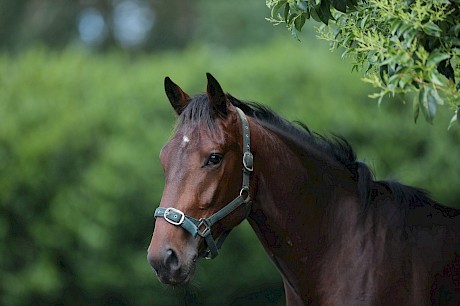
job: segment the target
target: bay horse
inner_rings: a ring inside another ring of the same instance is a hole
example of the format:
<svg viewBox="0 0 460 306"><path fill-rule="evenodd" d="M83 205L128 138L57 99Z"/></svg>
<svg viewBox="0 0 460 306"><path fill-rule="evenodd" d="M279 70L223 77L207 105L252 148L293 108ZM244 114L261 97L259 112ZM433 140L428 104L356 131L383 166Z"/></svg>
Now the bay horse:
<svg viewBox="0 0 460 306"><path fill-rule="evenodd" d="M377 181L364 163L357 161L356 155L347 141L337 136L327 138L309 131L305 125L290 123L267 108L255 103L243 102L224 92L215 78L207 73L207 92L191 97L168 78L164 79L166 94L178 118L174 134L159 154L165 173L165 185L159 208L155 212L156 221L147 257L161 282L175 286L187 283L192 278L198 257L214 258L230 230L246 218L271 259L281 274L284 283L287 305L460 305L460 211L436 203L422 190L392 181Z"/></svg>

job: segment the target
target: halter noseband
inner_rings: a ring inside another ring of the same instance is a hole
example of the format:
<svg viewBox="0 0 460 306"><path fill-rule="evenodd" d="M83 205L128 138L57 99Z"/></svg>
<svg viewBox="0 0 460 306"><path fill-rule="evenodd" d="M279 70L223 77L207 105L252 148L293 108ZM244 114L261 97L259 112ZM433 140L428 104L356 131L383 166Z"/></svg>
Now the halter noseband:
<svg viewBox="0 0 460 306"><path fill-rule="evenodd" d="M211 227L216 223L238 208L241 204L247 204L247 209L246 218L250 211L250 199L249 186L250 174L253 170L253 156L250 150L250 133L249 124L246 116L241 109L235 107L242 122L243 146L243 172L242 187L238 196L225 206L214 214L207 218L196 219L185 214L181 211L172 207L166 208L158 207L153 214L155 218L163 218L169 223L176 226L180 226L191 234L195 239L197 235L205 239L208 249L205 253L200 255L207 259L212 259L216 257L220 248L231 230L225 232L215 241L211 234Z"/></svg>

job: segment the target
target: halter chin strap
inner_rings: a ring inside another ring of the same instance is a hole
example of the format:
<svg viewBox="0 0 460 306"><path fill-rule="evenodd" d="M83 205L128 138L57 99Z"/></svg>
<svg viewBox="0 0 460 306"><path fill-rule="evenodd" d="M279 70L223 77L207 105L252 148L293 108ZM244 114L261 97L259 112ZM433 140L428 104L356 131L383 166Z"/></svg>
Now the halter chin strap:
<svg viewBox="0 0 460 306"><path fill-rule="evenodd" d="M169 223L176 226L180 226L191 234L195 238L199 236L205 239L208 249L207 251L199 255L207 259L212 259L216 257L220 248L231 230L228 230L218 237L216 242L212 236L211 231L212 226L235 210L243 204L246 204L246 218L249 214L250 210L250 197L249 188L250 174L253 170L253 156L250 150L250 132L248 120L246 116L241 109L236 108L242 123L243 145L243 172L242 187L238 196L225 206L214 214L207 218L196 219L185 214L181 211L172 207L168 208L164 208L160 207L155 210L154 218L163 218Z"/></svg>

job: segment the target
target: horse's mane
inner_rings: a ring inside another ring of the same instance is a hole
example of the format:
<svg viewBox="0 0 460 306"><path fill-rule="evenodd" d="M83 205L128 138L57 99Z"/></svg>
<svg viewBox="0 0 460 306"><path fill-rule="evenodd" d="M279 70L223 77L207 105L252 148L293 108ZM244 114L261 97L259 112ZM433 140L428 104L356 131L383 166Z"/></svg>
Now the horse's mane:
<svg viewBox="0 0 460 306"><path fill-rule="evenodd" d="M383 193L386 197L391 196L395 202L400 204L401 217L405 219L411 210L418 208L433 208L445 217L453 218L460 214L460 210L446 207L439 204L430 198L426 191L393 181L376 181L372 172L366 164L357 160L357 156L350 144L342 137L334 134L328 137L312 132L306 125L300 122L291 122L283 118L267 107L254 102L240 101L227 93L228 100L235 106L239 108L247 115L268 126L273 127L277 130L282 131L284 135L289 135L290 140L296 142L301 145L307 143L337 161L350 171L353 179L357 181L364 215L369 208ZM216 128L214 116L206 94L199 94L193 97L179 118L178 126L189 125L199 122L212 131Z"/></svg>

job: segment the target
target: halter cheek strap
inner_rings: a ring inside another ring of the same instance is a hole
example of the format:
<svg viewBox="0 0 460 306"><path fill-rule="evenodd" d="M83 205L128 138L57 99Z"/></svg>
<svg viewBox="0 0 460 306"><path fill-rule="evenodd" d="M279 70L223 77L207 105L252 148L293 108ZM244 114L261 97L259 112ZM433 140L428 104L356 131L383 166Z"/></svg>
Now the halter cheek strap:
<svg viewBox="0 0 460 306"><path fill-rule="evenodd" d="M231 213L243 204L246 204L246 214L245 219L249 215L250 209L250 197L249 188L250 174L253 170L253 156L250 150L250 131L247 117L241 109L236 108L242 123L243 145L243 170L242 187L238 196L225 206L214 214L207 218L196 219L185 214L179 210L171 207L167 208L160 207L155 210L154 218L163 218L169 223L176 226L180 226L188 232L195 238L199 236L205 239L208 249L205 253L200 255L207 259L212 259L216 257L220 248L231 230L225 232L215 241L211 233L211 229L213 225Z"/></svg>

